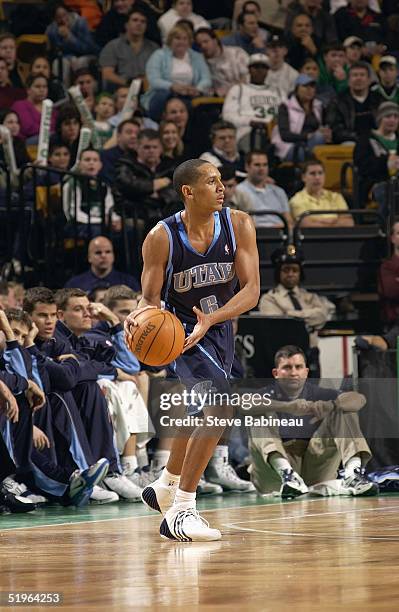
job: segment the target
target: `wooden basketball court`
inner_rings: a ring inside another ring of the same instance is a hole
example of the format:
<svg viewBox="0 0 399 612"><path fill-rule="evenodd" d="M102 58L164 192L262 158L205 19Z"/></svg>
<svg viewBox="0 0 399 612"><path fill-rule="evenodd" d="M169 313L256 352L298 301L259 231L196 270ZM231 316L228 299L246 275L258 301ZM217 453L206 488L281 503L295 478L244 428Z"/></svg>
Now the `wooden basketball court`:
<svg viewBox="0 0 399 612"><path fill-rule="evenodd" d="M254 494L217 496L199 501L204 516L224 533L221 542L199 543L176 543L159 539L159 515L149 512L140 504L115 504L78 510L57 507L37 511L31 515L0 517L1 555L1 610L6 610L6 592L61 592L63 603L57 607L66 610L125 610L190 608L212 610L293 610L298 611L345 610L397 610L399 598L398 566L399 552L399 497L307 499L284 502L274 499L260 499ZM29 610L50 608L28 605Z"/></svg>

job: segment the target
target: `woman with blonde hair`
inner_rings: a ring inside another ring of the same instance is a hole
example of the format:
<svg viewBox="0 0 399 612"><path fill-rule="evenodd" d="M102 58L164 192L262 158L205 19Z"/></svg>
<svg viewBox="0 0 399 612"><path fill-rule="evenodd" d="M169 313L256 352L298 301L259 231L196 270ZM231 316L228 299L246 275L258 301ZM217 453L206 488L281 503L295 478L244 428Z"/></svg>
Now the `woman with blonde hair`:
<svg viewBox="0 0 399 612"><path fill-rule="evenodd" d="M184 144L180 135L178 126L172 121L163 120L159 126L159 131L163 152L163 156L173 159L177 164L183 161Z"/></svg>
<svg viewBox="0 0 399 612"><path fill-rule="evenodd" d="M177 24L170 31L167 38L166 46L155 51L148 60L146 68L146 75L150 89L144 95L142 99L143 106L147 109L150 117L155 120L159 120L169 97L177 96L190 100L206 93L210 90L212 85L210 72L205 60L201 54L191 49L193 38L191 30L185 24Z"/></svg>

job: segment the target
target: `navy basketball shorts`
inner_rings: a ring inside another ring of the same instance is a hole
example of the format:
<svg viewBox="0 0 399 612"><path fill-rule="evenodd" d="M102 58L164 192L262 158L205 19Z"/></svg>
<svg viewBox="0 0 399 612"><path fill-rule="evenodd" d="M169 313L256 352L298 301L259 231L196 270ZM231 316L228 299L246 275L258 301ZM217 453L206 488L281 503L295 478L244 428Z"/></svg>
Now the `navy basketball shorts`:
<svg viewBox="0 0 399 612"><path fill-rule="evenodd" d="M228 393L230 389L230 377L234 356L234 338L231 320L216 327L211 327L203 338L191 349L182 355L168 366L168 378L178 378L186 390L190 393L190 397L195 398L195 394L199 392L203 395L208 392ZM187 408L187 414L192 415L201 412L201 406L194 400ZM191 333L193 326L185 323L186 337Z"/></svg>

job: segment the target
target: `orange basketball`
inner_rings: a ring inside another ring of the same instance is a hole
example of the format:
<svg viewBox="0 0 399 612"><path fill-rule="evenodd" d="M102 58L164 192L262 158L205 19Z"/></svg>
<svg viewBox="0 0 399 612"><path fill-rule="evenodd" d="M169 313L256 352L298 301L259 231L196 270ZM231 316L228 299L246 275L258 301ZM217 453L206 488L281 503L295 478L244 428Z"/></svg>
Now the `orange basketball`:
<svg viewBox="0 0 399 612"><path fill-rule="evenodd" d="M164 366L175 360L182 352L185 339L185 332L182 324L177 317L168 311L157 309L148 309L139 314L137 317L138 326L130 328L133 335L128 343L128 347L141 363L152 366Z"/></svg>

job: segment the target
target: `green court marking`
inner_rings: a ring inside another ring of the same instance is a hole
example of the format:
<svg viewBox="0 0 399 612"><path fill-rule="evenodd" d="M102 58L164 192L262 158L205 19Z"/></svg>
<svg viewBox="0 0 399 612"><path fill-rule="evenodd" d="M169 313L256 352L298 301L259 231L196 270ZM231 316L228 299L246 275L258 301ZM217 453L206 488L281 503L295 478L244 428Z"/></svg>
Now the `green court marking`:
<svg viewBox="0 0 399 612"><path fill-rule="evenodd" d="M141 503L131 503L117 502L117 503L98 505L90 505L80 509L72 507L53 506L43 507L31 513L21 514L0 515L0 533L7 530L56 525L69 523L92 522L132 518L136 517L161 516L156 512L151 512ZM197 505L199 510L204 510L254 506L281 502L280 498L263 498L253 493L245 494L229 494L199 497Z"/></svg>

